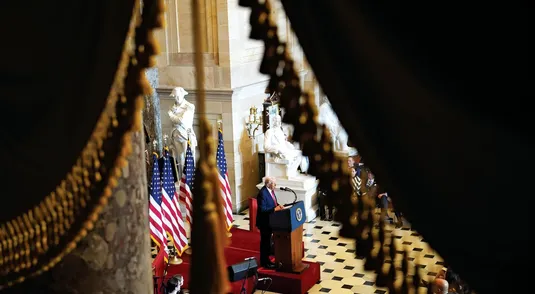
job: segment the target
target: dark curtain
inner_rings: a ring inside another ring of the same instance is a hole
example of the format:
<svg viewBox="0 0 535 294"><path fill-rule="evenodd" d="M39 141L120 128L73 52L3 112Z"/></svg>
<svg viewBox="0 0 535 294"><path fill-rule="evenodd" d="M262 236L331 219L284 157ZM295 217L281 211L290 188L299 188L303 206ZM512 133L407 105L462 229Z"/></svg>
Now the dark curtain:
<svg viewBox="0 0 535 294"><path fill-rule="evenodd" d="M526 0L517 4L416 1L282 0L287 14L318 80L354 144L377 177L412 224L464 280L481 293L510 292L515 282L526 283L524 270L532 267L530 204L533 160L531 137L531 110L528 104L533 91L527 77L532 70L528 65L528 18L530 14Z"/></svg>
<svg viewBox="0 0 535 294"><path fill-rule="evenodd" d="M97 0L93 1L0 1L0 37L0 99L2 103L0 119L0 163L2 167L1 183L5 204L0 205L0 222L14 218L36 205L59 184L73 166L88 140L105 105L121 56L134 6L134 0L121 1Z"/></svg>

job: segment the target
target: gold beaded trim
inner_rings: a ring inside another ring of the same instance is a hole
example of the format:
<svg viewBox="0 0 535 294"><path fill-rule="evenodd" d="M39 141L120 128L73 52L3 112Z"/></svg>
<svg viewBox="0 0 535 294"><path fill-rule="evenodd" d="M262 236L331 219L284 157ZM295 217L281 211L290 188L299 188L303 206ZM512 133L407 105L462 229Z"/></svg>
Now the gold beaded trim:
<svg viewBox="0 0 535 294"><path fill-rule="evenodd" d="M141 113L143 106L142 94L151 93L143 69L151 65L152 57L158 51L152 37L152 29L162 26L163 1L159 0L144 1L143 22L140 13L140 0L135 0L131 21L118 68L103 111L88 142L71 170L56 188L39 204L22 215L0 225L0 289L22 282L27 278L39 275L55 266L65 256L71 252L93 227L117 184L117 180L121 173L121 168L127 166L127 157L131 152L131 133L141 130ZM101 162L113 161L113 166L105 166ZM121 138L120 146L115 146L117 138ZM145 58L147 62L138 62ZM111 158L116 153L115 161Z"/></svg>
<svg viewBox="0 0 535 294"><path fill-rule="evenodd" d="M271 19L271 7L268 0L239 0L239 5L251 8L250 22L251 26L250 38L264 41L265 48L264 57L260 66L260 72L271 76L268 86L270 92L280 92L280 103L286 112L283 121L294 126L293 138L300 143L304 155L309 157L310 163L308 172L318 178L320 190L327 192L328 196L333 198L337 210L336 219L342 223L340 236L356 239L356 255L360 258L366 258L365 269L377 272L376 284L380 287L387 287L390 293L415 293L422 284L417 265L410 275L406 250L396 250L394 234L389 235L390 243L385 242L387 236L382 218L377 219L374 212L375 206L375 198L370 197L367 188L363 183L359 191L353 191L349 178L348 168L342 163L341 159L335 158L330 134L325 126L320 126L317 120L317 109L310 94L304 93L300 87L299 78L293 66L294 62L290 56L285 44L279 40L276 23ZM398 254L402 254L402 266L399 270L394 266ZM396 278L398 270L402 273L403 279ZM385 247L389 249L387 254Z"/></svg>

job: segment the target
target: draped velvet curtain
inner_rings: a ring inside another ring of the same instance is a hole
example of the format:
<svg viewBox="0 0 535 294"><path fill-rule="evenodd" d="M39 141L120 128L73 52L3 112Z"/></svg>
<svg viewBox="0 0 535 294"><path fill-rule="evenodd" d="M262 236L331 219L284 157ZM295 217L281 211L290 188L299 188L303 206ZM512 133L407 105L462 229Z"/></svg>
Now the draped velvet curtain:
<svg viewBox="0 0 535 294"><path fill-rule="evenodd" d="M522 283L526 274L523 269L532 265L530 199L534 193L531 187L533 165L530 98L533 91L529 82L528 17L530 13L526 4L482 3L461 3L425 1L351 1L282 0L287 14L318 80L354 144L392 197L396 207L403 211L413 226L470 285L481 293L491 293L501 290L510 292L516 281Z"/></svg>
<svg viewBox="0 0 535 294"><path fill-rule="evenodd" d="M36 205L59 184L72 167L89 138L105 105L120 59L135 1L35 1L0 1L0 34L2 38L0 49L0 97L2 113L0 117L0 139L0 162L2 166L2 194L6 197L22 197L25 201L12 201L1 208L0 221L10 220Z"/></svg>

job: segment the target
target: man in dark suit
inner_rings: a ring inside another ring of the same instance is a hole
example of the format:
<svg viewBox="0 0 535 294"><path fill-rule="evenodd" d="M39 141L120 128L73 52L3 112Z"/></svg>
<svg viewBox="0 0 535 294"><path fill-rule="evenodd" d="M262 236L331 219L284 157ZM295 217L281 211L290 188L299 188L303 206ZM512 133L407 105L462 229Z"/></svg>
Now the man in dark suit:
<svg viewBox="0 0 535 294"><path fill-rule="evenodd" d="M284 209L282 205L278 203L275 194L276 182L274 178L266 177L264 180L264 187L261 188L257 197L257 212L256 225L260 231L261 238L260 245L260 263L262 267L269 268L275 268L275 265L268 259L271 251L271 244L272 230L269 223L269 215L274 212Z"/></svg>

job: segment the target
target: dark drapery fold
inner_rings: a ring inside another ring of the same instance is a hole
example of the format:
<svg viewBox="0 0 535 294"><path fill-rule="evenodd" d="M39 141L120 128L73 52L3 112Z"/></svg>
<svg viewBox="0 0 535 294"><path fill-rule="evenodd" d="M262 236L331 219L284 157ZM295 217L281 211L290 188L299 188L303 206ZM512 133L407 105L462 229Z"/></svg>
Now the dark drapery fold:
<svg viewBox="0 0 535 294"><path fill-rule="evenodd" d="M404 212L412 224L438 252L470 285L481 293L509 290L516 281L522 282L526 274L521 271L533 262L530 249L529 207L531 170L535 162L531 154L530 109L525 106L532 91L528 79L528 8L512 5L463 3L459 5L421 1L335 1L281 0L307 58L339 118L354 143L383 186L387 188L397 207Z"/></svg>
<svg viewBox="0 0 535 294"><path fill-rule="evenodd" d="M23 197L26 201L14 202L1 211L0 220L5 221L21 214L35 205L56 187L71 169L88 140L105 105L119 63L130 22L134 1L118 1L98 0L94 1L1 1L0 6L0 33L2 40L0 51L0 97L4 114L0 118L1 130L0 161L5 168L2 174L2 194L11 197ZM31 183L20 187L22 182Z"/></svg>
<svg viewBox="0 0 535 294"><path fill-rule="evenodd" d="M163 1L144 0L142 13L140 0L97 0L80 2L58 1L53 3L34 1L0 3L0 33L6 41L0 47L0 90L4 112L0 119L2 140L0 144L0 161L2 165L3 202L0 209L0 290L25 282L50 270L72 251L94 227L127 163L126 157L133 151L131 132L141 130L142 95L149 94L150 87L145 77L145 69L154 66L154 57L158 52L152 32L163 25ZM30 281L22 287L37 285Z"/></svg>

